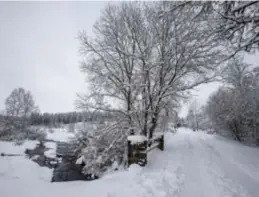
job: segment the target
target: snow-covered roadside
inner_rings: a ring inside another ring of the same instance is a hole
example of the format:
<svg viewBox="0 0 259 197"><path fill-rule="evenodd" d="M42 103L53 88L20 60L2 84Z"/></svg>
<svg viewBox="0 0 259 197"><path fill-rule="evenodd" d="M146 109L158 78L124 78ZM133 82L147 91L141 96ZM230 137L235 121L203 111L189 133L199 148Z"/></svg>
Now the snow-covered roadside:
<svg viewBox="0 0 259 197"><path fill-rule="evenodd" d="M22 145L15 145L15 143L13 142L0 141L0 153L13 154L24 154L25 149L27 148L31 149L35 148L35 147L39 142L35 140L35 141L30 140L26 140Z"/></svg>
<svg viewBox="0 0 259 197"><path fill-rule="evenodd" d="M24 157L0 158L0 184L1 196L6 197L12 197L16 196L25 197L32 197L36 196L41 197L49 196L62 197L68 197L80 195L85 195L93 197L130 197L135 196L144 197L148 196L161 197L258 197L259 189L258 187L259 183L258 175L259 169L258 163L259 155L259 150L247 147L242 145L213 135L209 135L203 132L193 132L185 128L179 128L177 134L167 133L165 137L165 151L154 149L148 156L148 163L146 167L142 168L135 165L131 166L128 170L114 172L106 175L98 180L88 182L80 181L57 183L50 183L51 170L41 167Z"/></svg>
<svg viewBox="0 0 259 197"><path fill-rule="evenodd" d="M0 151L1 153L12 154L19 154L22 156L17 156L7 157L9 156L0 157L0 181L1 183L4 179L7 183L9 181L16 180L20 180L21 182L25 182L29 180L31 181L44 179L45 181L49 180L46 176L46 175L52 173L46 168L42 168L38 166L39 165L26 158L26 157L24 152L26 148L32 149L37 145L38 141L26 141L21 145L15 145L14 143L10 142L6 142L0 141Z"/></svg>
<svg viewBox="0 0 259 197"><path fill-rule="evenodd" d="M84 193L94 197L105 196L109 197L112 196L117 196L126 197L132 194L135 196L144 196L149 193L158 193L163 196L169 191L165 191L163 186L169 177L171 181L170 185L172 189L177 187L178 184L174 184L172 173L168 174L166 170L173 170L173 172L177 171L178 167L174 161L173 163L170 159L177 161L177 159L180 155L176 153L176 157L166 157L169 159L162 168L158 163L153 163L153 160L161 161L163 164L164 156L169 153L171 153L166 151L162 152L158 150L154 150L149 157L152 158L145 169L133 164L128 170L114 172L106 175L99 180L88 182L74 181L76 182L54 183L50 183L51 175L52 171L46 168L39 167L39 166L28 159L21 157L5 158L1 158L1 169L2 167L2 163L6 163L6 167L0 177L0 188L5 197L17 196L28 197L37 195L38 196L72 196L79 193ZM23 172L22 168L28 169ZM12 168L8 168L8 166L12 166Z"/></svg>

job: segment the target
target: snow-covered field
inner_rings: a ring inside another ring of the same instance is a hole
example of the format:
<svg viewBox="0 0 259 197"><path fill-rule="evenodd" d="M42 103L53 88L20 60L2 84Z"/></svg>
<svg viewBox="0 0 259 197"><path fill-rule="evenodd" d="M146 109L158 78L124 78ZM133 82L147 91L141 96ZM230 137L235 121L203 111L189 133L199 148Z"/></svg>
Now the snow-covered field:
<svg viewBox="0 0 259 197"><path fill-rule="evenodd" d="M55 130L54 128L52 132L47 132L47 134L46 138L51 140L60 141L68 141L76 135L74 133L70 133L66 131L68 130L65 128L56 128Z"/></svg>
<svg viewBox="0 0 259 197"><path fill-rule="evenodd" d="M206 134L202 132L193 132L187 129L179 128L177 134L167 133L165 137L165 149L162 153L158 150L152 151L148 157L149 159L147 166L143 168L133 165L127 170L114 172L105 176L99 180L88 182L79 181L60 183L53 183L49 182L51 177L51 170L39 166L30 160L21 156L17 157L0 157L0 185L1 197L44 197L48 196L59 197L84 196L97 197L180 197L259 197L259 149L244 146L235 142L216 136ZM22 153L25 147L35 146L35 142L27 142L22 146L16 147L10 143L4 142L0 142L0 152Z"/></svg>

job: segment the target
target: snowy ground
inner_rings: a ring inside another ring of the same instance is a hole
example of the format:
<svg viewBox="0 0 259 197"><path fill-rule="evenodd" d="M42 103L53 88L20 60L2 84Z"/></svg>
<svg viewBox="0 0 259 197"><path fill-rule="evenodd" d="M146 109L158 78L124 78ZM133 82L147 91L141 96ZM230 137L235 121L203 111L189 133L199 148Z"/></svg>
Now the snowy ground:
<svg viewBox="0 0 259 197"><path fill-rule="evenodd" d="M75 136L75 133L69 133L66 128L56 128L51 132L47 132L46 140L47 139L58 141L68 141Z"/></svg>
<svg viewBox="0 0 259 197"><path fill-rule="evenodd" d="M166 142L164 151L155 150L150 153L148 163L145 168L141 168L135 165L131 166L128 171L115 172L105 176L99 180L88 182L79 181L62 183L50 183L51 174L51 170L41 167L29 160L22 157L0 157L0 185L1 197L32 197L36 196L41 197L51 196L60 197L83 196L98 197L165 197L259 197L259 149L247 147L232 141L216 136L210 135L200 132L193 132L187 129L180 128L175 135L168 133L165 138ZM0 152L7 148L13 151L21 152L18 148L11 147L9 143L0 142ZM33 146L29 142L26 146Z"/></svg>

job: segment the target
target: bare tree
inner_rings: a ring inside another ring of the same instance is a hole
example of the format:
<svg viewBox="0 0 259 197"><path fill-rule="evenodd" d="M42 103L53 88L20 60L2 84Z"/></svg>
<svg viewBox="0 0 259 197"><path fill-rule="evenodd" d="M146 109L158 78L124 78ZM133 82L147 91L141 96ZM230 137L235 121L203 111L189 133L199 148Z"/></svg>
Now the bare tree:
<svg viewBox="0 0 259 197"><path fill-rule="evenodd" d="M38 111L38 107L36 106L33 98L31 93L22 88L15 88L7 98L5 102L5 104L6 118L4 131L5 131L10 134L14 132L23 131L27 127L30 120L30 115L34 112Z"/></svg>
<svg viewBox="0 0 259 197"><path fill-rule="evenodd" d="M22 88L15 88L8 97L5 102L6 110L6 114L7 116L18 117L29 117L33 112L37 111L37 107L36 106L33 98L31 93Z"/></svg>
<svg viewBox="0 0 259 197"><path fill-rule="evenodd" d="M157 10L161 10L171 6L171 3L166 2L160 3L145 4L141 3L123 3L119 6L111 5L106 8L101 19L94 27L97 37L96 39L91 41L84 32L80 34L79 38L82 44L81 52L85 55L87 59L82 66L82 70L86 72L92 87L92 94L80 97L82 102L78 103L80 107L90 108L118 113L127 118L129 126L139 128L144 135L152 134L156 127L159 120L160 113L168 106L177 106L177 99L183 96L185 91L189 90L198 85L211 81L214 76L214 72L218 62L219 56L219 51L216 44L206 23L192 20L195 15L195 8L190 8L165 15L161 17ZM117 108L107 104L109 99L117 103Z"/></svg>
<svg viewBox="0 0 259 197"><path fill-rule="evenodd" d="M198 102L197 100L194 100L191 104L189 108L189 110L188 114L186 118L189 128L190 127L194 130L192 131L196 131L200 129L200 124L202 117L201 111L201 107Z"/></svg>
<svg viewBox="0 0 259 197"><path fill-rule="evenodd" d="M224 57L221 53L209 27L209 23L205 21L195 20L196 12L194 7L187 7L182 10L176 10L161 16L161 10L169 9L175 5L175 2L154 2L150 3L136 2L124 2L117 5L110 5L106 7L100 20L95 24L94 28L96 36L95 39L90 39L83 31L78 35L81 42L81 51L85 59L81 67L82 71L86 73L91 89L91 93L86 95L80 95L76 105L81 109L93 111L98 110L114 113L117 118L117 122L121 123L128 128L133 128L138 132L152 139L153 134L162 123L166 114L170 113L174 113L179 106L179 99L185 98L189 90L203 83L207 83L214 80L216 70L222 57ZM128 132L123 132L119 134L128 136Z"/></svg>
<svg viewBox="0 0 259 197"><path fill-rule="evenodd" d="M227 67L223 70L222 75L223 82L227 85L235 88L241 92L245 87L246 85L247 76L248 76L251 70L251 65L247 64L243 62L243 58L240 56L236 56L238 57L235 57L231 60L228 62Z"/></svg>

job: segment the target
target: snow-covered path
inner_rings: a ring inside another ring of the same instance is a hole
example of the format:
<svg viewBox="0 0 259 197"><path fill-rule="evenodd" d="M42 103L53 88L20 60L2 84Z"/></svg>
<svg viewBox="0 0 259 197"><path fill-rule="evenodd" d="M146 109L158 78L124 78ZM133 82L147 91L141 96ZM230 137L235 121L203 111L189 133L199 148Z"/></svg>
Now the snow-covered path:
<svg viewBox="0 0 259 197"><path fill-rule="evenodd" d="M218 197L222 196L235 197L246 197L244 196L258 197L259 187L259 168L258 164L259 160L259 149L247 147L232 141L226 140L223 138L217 136L213 136L198 132L199 133L194 133L185 129L186 130L180 130L176 136L176 147L181 149L182 158L181 167L184 179L179 196L184 197L198 196L201 197ZM180 144L178 143L182 141L185 143Z"/></svg>
<svg viewBox="0 0 259 197"><path fill-rule="evenodd" d="M152 159L143 173L144 178L143 181L148 180L153 180L154 182L151 187L153 188L153 196L158 196L162 193L164 194L160 196L191 197L259 197L259 149L244 146L236 142L228 140L218 136L209 135L202 132L193 132L187 129L180 128L176 135L167 135L166 149L163 153L151 155ZM154 185L163 185L157 187ZM155 172L157 174L152 177Z"/></svg>
<svg viewBox="0 0 259 197"><path fill-rule="evenodd" d="M41 197L49 196L58 197L84 196L97 197L153 197L259 197L259 149L244 146L235 142L216 136L206 134L202 132L193 132L187 129L180 128L176 134L167 133L165 137L166 142L164 151L154 150L148 156L149 160L147 165L144 169L134 165L130 167L128 171L119 171L105 176L99 180L88 182L81 182L81 181L62 183L51 183L47 181L51 173L48 169L41 168L29 160L22 158L0 158L0 186L1 196L6 197L12 197L16 196L25 197L32 197L36 196Z"/></svg>

